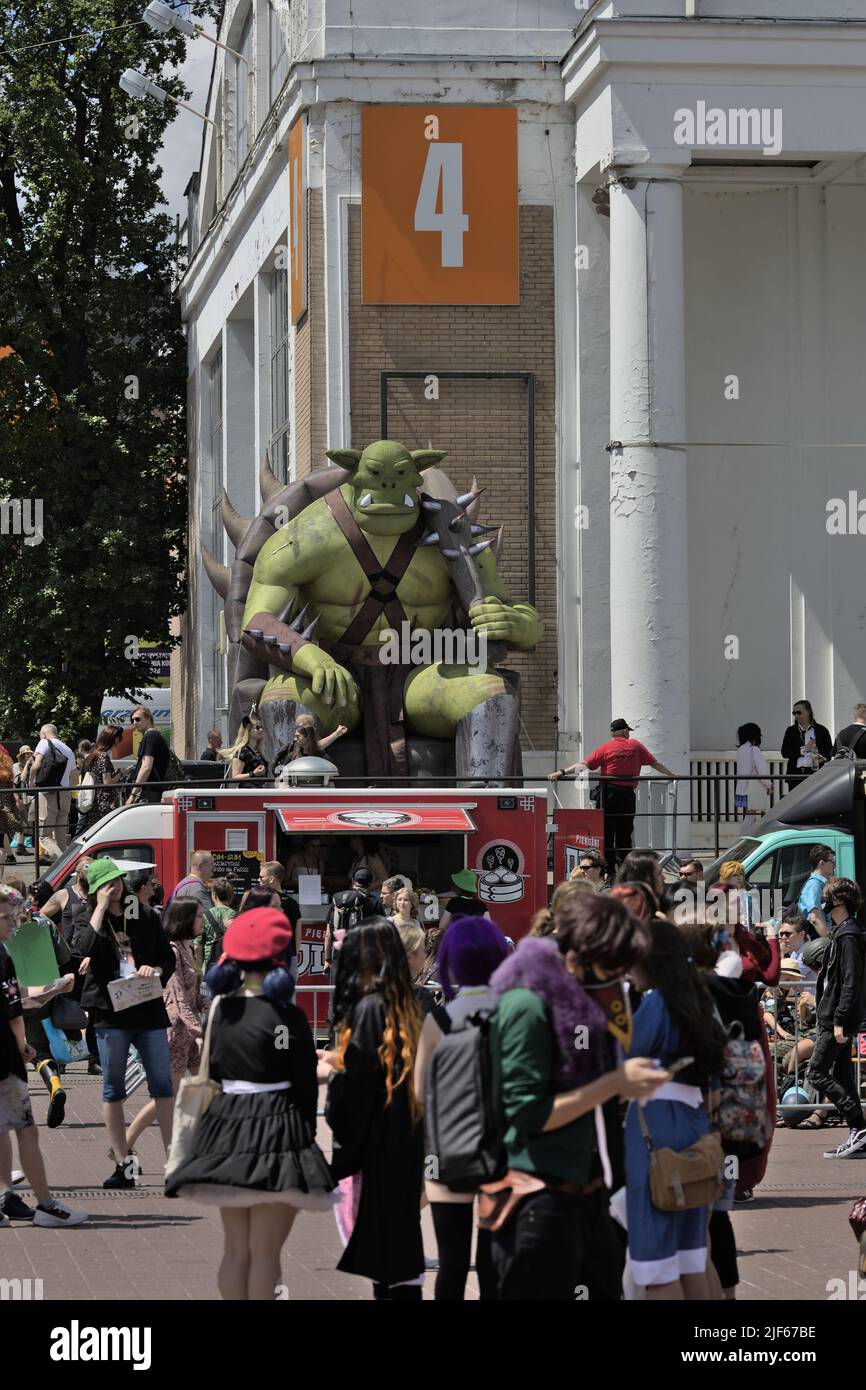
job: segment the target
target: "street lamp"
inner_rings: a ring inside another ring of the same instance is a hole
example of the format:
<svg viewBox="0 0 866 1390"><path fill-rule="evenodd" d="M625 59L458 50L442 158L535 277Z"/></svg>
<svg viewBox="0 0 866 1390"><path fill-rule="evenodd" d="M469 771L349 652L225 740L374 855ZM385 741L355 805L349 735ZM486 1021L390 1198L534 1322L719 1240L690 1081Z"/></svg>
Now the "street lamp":
<svg viewBox="0 0 866 1390"><path fill-rule="evenodd" d="M244 54L217 39L203 28L184 17L162 0L150 0L143 14L143 19L155 32L164 33L176 30L188 37L202 37L231 55L237 60L244 63L246 70L246 97L247 119L251 124L254 119L253 108L253 71L248 59ZM219 192L217 197L220 202Z"/></svg>
<svg viewBox="0 0 866 1390"><path fill-rule="evenodd" d="M143 14L144 21L156 32L165 33L175 29L189 37L202 37L249 65L245 55L216 39L202 27L193 23L161 0L151 0Z"/></svg>
<svg viewBox="0 0 866 1390"><path fill-rule="evenodd" d="M133 69L125 69L119 80L119 85L123 91L135 99L151 98L162 104L169 101L189 111L213 127L217 146L216 169L216 199L218 206L221 202L221 169L222 161L221 136L217 123L205 114L167 92L146 76Z"/></svg>
<svg viewBox="0 0 866 1390"><path fill-rule="evenodd" d="M175 29L189 37L195 37L200 30L189 20L160 0L151 0L144 13L144 21L154 30L165 33Z"/></svg>

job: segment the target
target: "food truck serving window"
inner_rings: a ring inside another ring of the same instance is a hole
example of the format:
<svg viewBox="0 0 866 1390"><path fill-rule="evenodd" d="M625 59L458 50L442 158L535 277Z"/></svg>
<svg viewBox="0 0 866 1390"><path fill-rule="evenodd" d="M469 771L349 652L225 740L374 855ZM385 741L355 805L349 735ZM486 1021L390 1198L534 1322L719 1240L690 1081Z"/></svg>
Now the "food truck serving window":
<svg viewBox="0 0 866 1390"><path fill-rule="evenodd" d="M452 833L463 834L475 832L476 827L465 807L457 805L399 806L368 806L355 809L329 810L316 804L275 808L282 830L289 835L331 833L380 834L390 836L395 833Z"/></svg>

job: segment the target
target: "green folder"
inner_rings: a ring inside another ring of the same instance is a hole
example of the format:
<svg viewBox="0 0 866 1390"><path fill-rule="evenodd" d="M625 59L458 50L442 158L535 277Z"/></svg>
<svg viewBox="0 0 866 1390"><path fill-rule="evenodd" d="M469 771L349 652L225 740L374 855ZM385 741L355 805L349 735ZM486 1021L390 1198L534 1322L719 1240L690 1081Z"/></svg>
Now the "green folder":
<svg viewBox="0 0 866 1390"><path fill-rule="evenodd" d="M13 962L20 985L28 987L47 985L56 980L61 973L54 950L50 929L43 923L27 918L15 934L4 944Z"/></svg>

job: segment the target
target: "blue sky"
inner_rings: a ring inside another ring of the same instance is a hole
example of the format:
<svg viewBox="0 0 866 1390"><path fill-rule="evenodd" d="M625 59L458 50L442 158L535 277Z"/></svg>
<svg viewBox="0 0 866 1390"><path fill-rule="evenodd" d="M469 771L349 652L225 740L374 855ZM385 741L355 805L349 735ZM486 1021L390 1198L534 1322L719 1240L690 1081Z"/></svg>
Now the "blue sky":
<svg viewBox="0 0 866 1390"><path fill-rule="evenodd" d="M171 216L179 213L183 222L186 207L183 191L193 171L199 167L203 122L191 113L178 107L176 117L166 131L160 158L163 171L161 186L168 203ZM205 37L187 41L187 60L179 70L186 85L193 93L189 104L203 112L205 108L215 48ZM203 26L214 33L214 27L208 19Z"/></svg>

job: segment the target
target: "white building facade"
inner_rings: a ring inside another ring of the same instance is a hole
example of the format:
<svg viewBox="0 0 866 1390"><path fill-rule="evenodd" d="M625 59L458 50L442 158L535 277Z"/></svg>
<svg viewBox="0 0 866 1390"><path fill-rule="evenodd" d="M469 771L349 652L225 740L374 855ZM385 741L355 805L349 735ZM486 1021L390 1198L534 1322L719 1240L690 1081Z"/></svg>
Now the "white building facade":
<svg viewBox="0 0 866 1390"><path fill-rule="evenodd" d="M179 288L188 329L191 502L190 606L182 636L183 709L175 714L188 753L214 723L229 732L218 600L201 568L201 542L223 563L233 553L218 510L222 489L246 518L259 508L258 464L266 448L279 475L293 479L325 464L324 450L377 438L385 391L390 437L449 448L456 482L489 468L491 518L506 524L504 572L515 597L533 596L548 623L544 646L523 668L526 771L535 773L584 755L605 738L611 717L625 716L660 760L683 771L695 751L731 748L739 723L760 723L766 749L778 748L794 698L810 698L818 719L836 730L866 690L866 276L866 0L800 0L600 0L586 10L569 0L477 0L470 12L453 0L290 0L227 0L218 37L247 59L216 51L201 172L190 189L190 263ZM360 287L361 124L366 106L503 106L517 110L520 302L514 306L366 306ZM288 143L301 120L306 168L304 246L291 246ZM449 370L461 373L433 408L409 374ZM293 253L305 252L306 309L295 323L288 304ZM535 413L525 414L531 377Z"/></svg>

